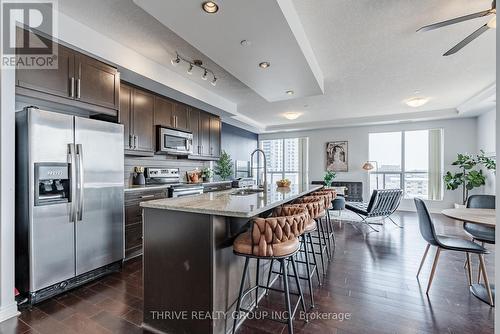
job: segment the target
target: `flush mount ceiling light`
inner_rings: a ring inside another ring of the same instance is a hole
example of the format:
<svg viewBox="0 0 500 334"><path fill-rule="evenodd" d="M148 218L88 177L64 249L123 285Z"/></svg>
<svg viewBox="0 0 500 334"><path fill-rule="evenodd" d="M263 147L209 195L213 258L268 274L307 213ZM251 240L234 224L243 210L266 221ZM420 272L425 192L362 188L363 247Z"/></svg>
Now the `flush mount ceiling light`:
<svg viewBox="0 0 500 334"><path fill-rule="evenodd" d="M265 69L269 67L270 67L270 63L268 62L262 62L257 65L261 68Z"/></svg>
<svg viewBox="0 0 500 334"><path fill-rule="evenodd" d="M202 70L203 71L201 77L204 80L208 80L208 78L209 74L210 74L212 78L210 81L213 86L216 86L217 78L214 72L207 68L203 66L203 62L202 61L198 59L191 61L187 59L182 57L177 53L175 59L174 57L171 61L172 65L177 66L181 61L187 63L188 65L187 74L192 75L194 68L198 68Z"/></svg>
<svg viewBox="0 0 500 334"><path fill-rule="evenodd" d="M288 95L294 95L294 91L292 90L287 90L286 93Z"/></svg>
<svg viewBox="0 0 500 334"><path fill-rule="evenodd" d="M297 112L286 112L283 116L289 120L294 120L298 118L299 116L300 118L301 113Z"/></svg>
<svg viewBox="0 0 500 334"><path fill-rule="evenodd" d="M412 97L414 98L407 99L405 102L405 104L409 106L414 108L422 106L426 104L429 100L429 98L421 97Z"/></svg>
<svg viewBox="0 0 500 334"><path fill-rule="evenodd" d="M211 14L217 13L219 9L218 5L215 2L211 1L205 1L207 2L203 2L202 7L205 12Z"/></svg>

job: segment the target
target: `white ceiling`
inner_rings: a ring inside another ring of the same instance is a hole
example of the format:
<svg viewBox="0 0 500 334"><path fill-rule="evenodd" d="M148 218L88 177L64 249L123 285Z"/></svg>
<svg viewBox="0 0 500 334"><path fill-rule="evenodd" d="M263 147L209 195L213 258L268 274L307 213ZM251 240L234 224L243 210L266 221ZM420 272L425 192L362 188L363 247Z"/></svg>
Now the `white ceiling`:
<svg viewBox="0 0 500 334"><path fill-rule="evenodd" d="M233 0L221 3L220 10L215 14L207 14L202 9L199 1L159 0L134 0L135 3L181 37L213 60L268 101L272 102L307 96L323 94L323 77L308 41L299 20L293 20L298 17L290 0L271 1L267 0ZM270 67L263 69L257 65L262 62L270 62ZM294 95L290 96L285 92L293 89ZM240 43L244 40L251 45L245 46Z"/></svg>
<svg viewBox="0 0 500 334"><path fill-rule="evenodd" d="M181 66L171 67L170 60L176 51L190 58L199 58L220 77L216 87L209 86L218 94L236 103L241 120L273 131L369 122L370 118L377 122L425 118L461 117L456 109L495 82L495 30L488 31L456 54L448 57L441 55L489 19L481 18L436 30L416 34L416 30L421 26L489 8L492 3L488 0L413 1L409 0L355 0L293 0L294 7L324 78L324 94L275 102L269 102L256 93L260 88L251 89L228 72L241 76L228 67L229 72L223 69L225 60L212 53L205 55L129 0L90 0L83 2L75 0L59 1L59 7L62 12L131 48L160 64L164 65L201 85L208 85L197 76L189 76ZM419 108L409 108L402 101L414 95L416 90L419 95L431 98L429 103ZM191 37L197 34L208 39L217 37L217 31L208 33L198 26L193 19ZM200 14L200 0L190 0L195 6L181 14L187 20ZM215 45L223 51L233 48L232 42L220 38ZM290 111L299 112L303 115L294 121L285 120L283 113ZM259 34L253 34L251 46L259 45ZM229 29L244 21L235 16ZM236 30L244 36L245 24ZM276 55L280 54L280 43L276 43ZM230 2L219 0L221 8ZM280 81L279 72L276 78L271 77L266 79ZM206 56L213 56L219 65ZM303 62L301 70L309 65Z"/></svg>

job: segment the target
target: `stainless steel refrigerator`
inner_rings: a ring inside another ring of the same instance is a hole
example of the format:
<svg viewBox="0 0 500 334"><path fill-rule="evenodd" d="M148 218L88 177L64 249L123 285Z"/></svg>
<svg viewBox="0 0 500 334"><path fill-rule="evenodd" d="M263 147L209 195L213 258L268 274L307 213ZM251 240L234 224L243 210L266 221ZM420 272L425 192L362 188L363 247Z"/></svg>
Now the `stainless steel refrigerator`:
<svg viewBox="0 0 500 334"><path fill-rule="evenodd" d="M94 279L120 267L124 254L124 150L122 125L42 110L32 107L16 113L16 287L27 296L32 304Z"/></svg>

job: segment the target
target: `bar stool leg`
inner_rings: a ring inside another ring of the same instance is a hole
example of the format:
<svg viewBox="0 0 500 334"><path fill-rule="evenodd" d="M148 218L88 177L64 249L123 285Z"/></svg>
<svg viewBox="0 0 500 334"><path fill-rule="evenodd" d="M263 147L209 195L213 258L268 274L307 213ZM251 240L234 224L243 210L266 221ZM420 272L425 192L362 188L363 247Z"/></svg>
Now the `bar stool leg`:
<svg viewBox="0 0 500 334"><path fill-rule="evenodd" d="M273 269L274 259L271 259L271 261L268 274L267 282L266 287L268 287L269 288L272 272ZM266 296L269 295L269 289L266 289Z"/></svg>
<svg viewBox="0 0 500 334"><path fill-rule="evenodd" d="M257 258L256 264L257 262L256 271L256 281L255 298L255 307L257 310L258 306L258 298L259 282L260 264L260 259Z"/></svg>
<svg viewBox="0 0 500 334"><path fill-rule="evenodd" d="M317 260L316 253L314 249L314 246L312 237L311 233L308 233L307 235L309 244L311 248L311 252L313 257L315 268L315 270L318 281L319 286L323 285L322 284L319 273L319 265Z"/></svg>
<svg viewBox="0 0 500 334"><path fill-rule="evenodd" d="M313 291L311 275L311 270L310 266L308 250L306 238L306 234L303 234L302 237L304 243L305 249L306 268L307 272L309 291L310 297L310 301L311 303L310 308L314 308L314 302Z"/></svg>
<svg viewBox="0 0 500 334"><path fill-rule="evenodd" d="M323 271L323 275L326 275L325 265L324 261L323 250L323 243L324 239L322 237L322 227L321 221L319 221L317 230L318 232L318 237L320 248L320 254L322 267ZM324 235L323 236L324 238Z"/></svg>
<svg viewBox="0 0 500 334"><path fill-rule="evenodd" d="M285 292L285 305L288 316L287 322L288 324L288 332L289 334L293 334L293 324L291 306L290 301L289 288L288 275L288 271L287 266L284 259L280 259L281 267L283 271L283 276Z"/></svg>
<svg viewBox="0 0 500 334"><path fill-rule="evenodd" d="M323 239L325 246L327 256L327 260L330 261L331 259L330 239L328 233L324 230L327 230L328 227L327 222L327 216L325 215L324 219L320 219L321 231Z"/></svg>
<svg viewBox="0 0 500 334"><path fill-rule="evenodd" d="M302 290L299 279L297 268L294 256L292 256L291 259L293 272L294 272L295 281L297 285L301 301L301 304L304 312L307 312L306 309L304 298ZM308 322L307 318L306 317L306 322Z"/></svg>
<svg viewBox="0 0 500 334"><path fill-rule="evenodd" d="M324 230L326 235L326 239L328 246L327 251L328 249L328 257L329 261L331 261L332 247L331 239L331 235L329 221L329 217L328 210L326 210L327 213L325 217L325 221Z"/></svg>
<svg viewBox="0 0 500 334"><path fill-rule="evenodd" d="M241 304L241 300L243 292L245 280L248 269L249 257L246 257L245 262L244 268L241 280L240 287L236 309L234 315L234 320L233 324L232 333L233 334L235 333L236 327L238 321Z"/></svg>

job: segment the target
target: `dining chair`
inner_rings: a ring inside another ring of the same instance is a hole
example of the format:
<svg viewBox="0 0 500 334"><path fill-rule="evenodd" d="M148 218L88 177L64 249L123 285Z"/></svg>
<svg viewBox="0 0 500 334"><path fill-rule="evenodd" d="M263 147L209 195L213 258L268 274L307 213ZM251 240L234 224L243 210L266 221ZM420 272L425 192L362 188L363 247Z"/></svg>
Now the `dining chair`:
<svg viewBox="0 0 500 334"><path fill-rule="evenodd" d="M488 277L485 266L484 257L488 252L484 247L469 240L449 236L439 235L436 233L433 221L423 200L415 197L414 200L417 211L420 233L427 243L417 274L417 280L421 271L430 247L434 245L437 249L431 271L429 280L426 291L428 295L432 283L441 251L444 250L462 252L466 253L468 263L470 269L470 254L477 254L479 258L481 268L484 274L483 275L488 295L490 305L493 306L494 304L493 298L489 283ZM469 287L472 284L471 271L467 270Z"/></svg>
<svg viewBox="0 0 500 334"><path fill-rule="evenodd" d="M495 244L495 229L496 228L479 224L473 223L464 222L463 226L464 230L472 239L472 241L480 242L483 247L485 243L490 244ZM496 196L492 195L471 195L468 199L466 205L467 208L490 209L495 209ZM481 267L479 267L478 272L477 282L479 283L481 276Z"/></svg>

